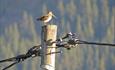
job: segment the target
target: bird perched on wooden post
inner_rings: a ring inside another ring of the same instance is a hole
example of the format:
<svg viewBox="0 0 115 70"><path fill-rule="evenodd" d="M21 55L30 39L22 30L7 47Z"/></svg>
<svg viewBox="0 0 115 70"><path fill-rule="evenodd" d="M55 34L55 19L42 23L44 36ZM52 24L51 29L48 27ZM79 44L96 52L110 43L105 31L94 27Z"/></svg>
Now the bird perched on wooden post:
<svg viewBox="0 0 115 70"><path fill-rule="evenodd" d="M45 25L52 19L52 17L56 18L56 17L50 10L47 15L42 16L39 18L36 19L39 21L43 21Z"/></svg>

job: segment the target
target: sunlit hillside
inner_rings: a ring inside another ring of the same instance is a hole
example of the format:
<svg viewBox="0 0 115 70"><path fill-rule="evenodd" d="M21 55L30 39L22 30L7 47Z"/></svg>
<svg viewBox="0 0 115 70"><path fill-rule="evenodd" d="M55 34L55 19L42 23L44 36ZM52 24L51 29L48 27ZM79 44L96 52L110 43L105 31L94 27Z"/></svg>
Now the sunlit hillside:
<svg viewBox="0 0 115 70"><path fill-rule="evenodd" d="M35 19L45 13L48 9L53 11L54 13L57 17L57 19L52 19L54 20L50 22L58 25L58 36L56 37L61 37L65 35L67 33L71 31L77 34L79 39L89 41L98 42L111 43L115 43L115 1L113 0L62 0L51 1L49 0L45 2L46 1L40 0L32 0L34 1L28 0L15 0L17 1L12 0L7 2L6 0L0 0L0 60L8 58L19 55L20 54L26 53L27 50L33 46L41 43L41 30L42 22L38 21ZM56 59L56 70L114 70L115 68L115 49L114 47L106 46L83 45L79 45L79 47L73 48L69 51L65 49L62 49L63 53L64 54L57 54ZM31 58L8 69L9 70L40 70L40 63L41 65L40 57L35 57L37 58ZM11 63L1 63L0 65L0 69L1 69L10 64Z"/></svg>

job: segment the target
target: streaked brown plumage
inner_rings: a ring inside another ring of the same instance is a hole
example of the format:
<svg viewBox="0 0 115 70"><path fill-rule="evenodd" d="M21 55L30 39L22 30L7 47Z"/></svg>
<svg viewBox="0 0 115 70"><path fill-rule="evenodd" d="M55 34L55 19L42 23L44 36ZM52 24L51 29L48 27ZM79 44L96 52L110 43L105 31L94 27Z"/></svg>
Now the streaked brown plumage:
<svg viewBox="0 0 115 70"><path fill-rule="evenodd" d="M49 12L48 13L48 14L43 16L39 18L36 19L39 21L44 21L42 22L47 23L52 19L52 15L54 18L55 16L51 11Z"/></svg>

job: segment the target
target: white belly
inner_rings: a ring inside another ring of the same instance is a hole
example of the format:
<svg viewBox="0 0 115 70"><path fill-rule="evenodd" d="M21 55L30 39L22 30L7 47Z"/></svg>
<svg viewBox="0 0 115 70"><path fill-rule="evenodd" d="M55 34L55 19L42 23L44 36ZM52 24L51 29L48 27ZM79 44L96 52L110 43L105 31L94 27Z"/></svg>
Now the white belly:
<svg viewBox="0 0 115 70"><path fill-rule="evenodd" d="M46 23L49 22L52 18L52 16L50 16L47 20L43 21Z"/></svg>

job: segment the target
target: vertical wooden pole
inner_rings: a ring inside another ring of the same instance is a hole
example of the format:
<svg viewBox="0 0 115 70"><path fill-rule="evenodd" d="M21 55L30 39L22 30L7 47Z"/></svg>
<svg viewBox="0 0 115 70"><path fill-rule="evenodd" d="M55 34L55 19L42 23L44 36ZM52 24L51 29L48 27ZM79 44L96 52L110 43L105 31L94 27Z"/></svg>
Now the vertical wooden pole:
<svg viewBox="0 0 115 70"><path fill-rule="evenodd" d="M55 43L51 44L48 42L52 42L56 40L57 32L57 26L55 25L44 25L46 26L42 26L42 30L41 35L42 33L41 37L42 47L42 51L43 55L41 57L41 66L43 70L55 70L55 54L51 54L49 53L56 52L56 49L54 48L47 48L50 47L56 47L56 44ZM47 54L49 55L46 55Z"/></svg>

